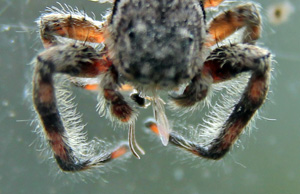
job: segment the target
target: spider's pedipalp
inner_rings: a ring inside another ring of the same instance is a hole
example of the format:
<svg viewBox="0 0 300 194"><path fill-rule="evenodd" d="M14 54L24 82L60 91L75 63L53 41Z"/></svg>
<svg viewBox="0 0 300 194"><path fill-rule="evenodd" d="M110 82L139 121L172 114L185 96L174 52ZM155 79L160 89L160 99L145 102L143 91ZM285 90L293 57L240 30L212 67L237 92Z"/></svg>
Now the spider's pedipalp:
<svg viewBox="0 0 300 194"><path fill-rule="evenodd" d="M106 113L112 121L116 121L122 124L128 124L129 126L128 138L130 150L132 151L133 155L140 159L140 157L135 150L135 148L143 155L145 154L144 150L140 147L136 141L135 136L135 120L137 112L125 99L123 95L121 94L120 90L122 90L119 85L119 78L118 73L112 65L111 68L101 76L99 90L100 91L98 101L99 101L98 106L99 113L102 115ZM130 85L125 85L123 89L131 89Z"/></svg>
<svg viewBox="0 0 300 194"><path fill-rule="evenodd" d="M208 58L205 63L201 74L203 78L210 77L213 81L214 84L232 79L244 72L251 72L251 76L241 98L234 106L230 115L226 117L226 121L221 126L218 130L218 135L211 141L209 145L200 145L192 141L186 139L177 133L171 132L169 142L192 153L205 158L214 159L218 159L222 157L226 154L255 114L264 102L266 98L269 86L271 62L271 55L268 51L256 46L241 44L236 44L238 45L225 46L215 49ZM157 133L157 128L156 124L152 122L146 124L153 132Z"/></svg>
<svg viewBox="0 0 300 194"><path fill-rule="evenodd" d="M101 78L100 83L100 95L103 96L103 100L100 100L99 107L100 112L104 111L107 107L110 111L112 117L110 118L117 118L117 120L123 122L121 123L126 123L131 122L134 118L134 114L135 110L128 104L124 97L119 91L119 87L118 74L113 66L112 65L108 72L104 73Z"/></svg>
<svg viewBox="0 0 300 194"><path fill-rule="evenodd" d="M133 155L139 159L140 159L140 157L136 151L135 152L135 147L143 156L145 153L145 152L139 145L136 140L135 135L135 123L133 123L135 122L131 123L129 127L128 138L129 142L129 146Z"/></svg>
<svg viewBox="0 0 300 194"><path fill-rule="evenodd" d="M66 129L57 106L56 97L56 92L54 86L53 76L57 73L61 73L74 76L89 77L93 77L97 75L102 71L108 68L105 60L91 47L82 45L58 45L50 48L39 54L36 60L33 81L33 99L35 108L38 114L46 136L46 138L53 151L56 160L62 170L67 171L81 171L96 166L98 166L122 155L129 150L128 145L122 145L113 151L99 155L91 156L88 158L82 158L81 154L77 155L75 154L81 153L73 145L77 143L72 141L76 140L76 138L72 138ZM77 142L84 144L84 142Z"/></svg>

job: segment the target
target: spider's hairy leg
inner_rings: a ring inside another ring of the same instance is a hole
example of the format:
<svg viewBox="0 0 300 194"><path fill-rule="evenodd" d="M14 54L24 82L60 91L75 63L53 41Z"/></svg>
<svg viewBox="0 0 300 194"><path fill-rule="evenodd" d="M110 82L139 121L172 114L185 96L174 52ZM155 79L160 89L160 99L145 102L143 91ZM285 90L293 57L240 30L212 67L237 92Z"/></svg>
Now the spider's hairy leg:
<svg viewBox="0 0 300 194"><path fill-rule="evenodd" d="M202 76L204 77L208 76L212 78L213 82L216 83L234 78L244 72L250 72L251 76L245 89L239 101L235 104L231 113L226 119L218 131L218 135L213 139L209 145L200 145L181 136L174 132L170 133L170 137L169 142L194 154L209 159L219 159L227 153L256 112L264 102L266 98L269 86L271 62L271 55L268 51L253 45L237 44L238 45L224 46L220 47L214 50L208 58L204 65L202 72ZM147 125L151 130L157 134L157 127L155 122L148 122Z"/></svg>
<svg viewBox="0 0 300 194"><path fill-rule="evenodd" d="M86 41L96 43L102 43L104 40L104 36L103 34L105 23L96 21L85 15L80 14L76 13L59 13L53 12L55 13L50 13L42 15L37 21L38 27L39 25L40 37L45 48L48 48L59 43L55 36L59 36L68 38L82 41Z"/></svg>
<svg viewBox="0 0 300 194"><path fill-rule="evenodd" d="M215 7L222 3L224 0L203 0L204 8L213 7Z"/></svg>
<svg viewBox="0 0 300 194"><path fill-rule="evenodd" d="M212 46L217 43L223 40L235 32L244 27L246 28L243 34L243 38L242 42L247 43L254 44L261 34L261 18L258 9L256 5L251 3L240 5L222 13L213 19L209 25L209 34L211 35L211 39L205 44L208 46Z"/></svg>
<svg viewBox="0 0 300 194"><path fill-rule="evenodd" d="M120 146L113 151L105 153L92 155L85 159L86 153L81 153L81 151L71 146L75 143L70 141L71 137L67 130L65 129L64 124L57 106L53 76L57 73L67 74L73 76L88 77L92 77L100 74L99 70L108 69L108 68L102 58L92 47L81 45L58 45L48 49L39 54L36 60L33 81L33 99L34 105L42 124L46 138L51 146L55 159L62 170L67 171L79 171L88 169L95 166L98 166L113 159L118 158L129 150L128 145L124 144ZM85 142L77 142L81 143L85 144Z"/></svg>

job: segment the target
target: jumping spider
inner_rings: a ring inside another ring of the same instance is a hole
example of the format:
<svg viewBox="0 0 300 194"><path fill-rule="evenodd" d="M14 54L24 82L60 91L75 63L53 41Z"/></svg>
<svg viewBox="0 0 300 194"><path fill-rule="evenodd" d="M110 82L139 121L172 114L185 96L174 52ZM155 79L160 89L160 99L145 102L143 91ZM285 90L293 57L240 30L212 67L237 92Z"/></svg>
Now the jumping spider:
<svg viewBox="0 0 300 194"><path fill-rule="evenodd" d="M69 7L60 9L52 7L38 19L41 40L45 48L36 58L33 80L33 99L35 108L43 127L45 136L51 147L55 158L62 171L79 171L103 164L124 154L130 149L135 156L139 157L137 150L143 155L144 151L136 143L134 132L137 107L146 107L146 99L152 103L154 114L156 121L145 124L161 138L162 142L165 146L169 142L198 156L216 160L221 158L228 152L250 120L265 101L269 86L271 59L270 52L255 45L256 40L261 36L261 17L256 5L252 3L241 4L219 14L207 24L205 9L217 6L224 0L114 0L112 10L105 22L96 21L77 10L73 10ZM129 145L123 144L113 151L98 155L84 157L84 153L78 156L78 152L71 142L75 139L66 130L57 104L53 78L56 73L70 75L70 80L76 84L76 79L83 78L92 78L93 83L86 82L81 86L87 89L92 89L96 86L102 97L100 104L100 109L109 112L110 117L129 126ZM170 100L178 107L186 108L195 106L206 98L209 90L213 84L230 80L239 76L248 71L250 75L248 83L238 101L233 106L232 112L223 122L216 137L207 145L201 145L185 138L171 131L169 123L164 111L164 103L159 97L159 92L171 92L181 87L185 88L181 94L170 93ZM219 46L215 45L241 29L244 29L241 43ZM131 94L131 100L126 100L122 94L122 85L133 87L136 92ZM100 43L104 45L100 51L86 43ZM73 39L78 41L69 44L65 39ZM213 45L215 49L209 50Z"/></svg>

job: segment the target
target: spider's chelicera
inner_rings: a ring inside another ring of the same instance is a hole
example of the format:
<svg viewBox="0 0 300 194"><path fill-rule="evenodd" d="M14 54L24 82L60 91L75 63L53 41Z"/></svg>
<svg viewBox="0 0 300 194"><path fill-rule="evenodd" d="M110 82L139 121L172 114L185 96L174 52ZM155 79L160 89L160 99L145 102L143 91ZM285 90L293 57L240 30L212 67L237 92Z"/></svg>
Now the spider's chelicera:
<svg viewBox="0 0 300 194"><path fill-rule="evenodd" d="M78 10L73 10L69 7L59 9L52 7L38 19L40 34L45 50L36 57L33 81L33 99L35 108L43 127L45 136L61 169L65 171L80 171L95 167L119 157L131 150L134 155L139 158L138 152L145 154L135 140L135 122L138 107L147 107L147 100L152 104L155 120L145 123L149 128L159 136L164 146L169 143L201 157L216 160L224 156L230 149L241 133L264 102L266 98L269 86L271 59L270 52L255 45L256 40L261 36L261 19L257 6L252 3L241 4L221 13L215 17L207 24L205 10L210 7L218 6L224 0L114 0L112 10L104 22L95 21ZM81 138L79 133L71 133L72 129L66 129L65 122L58 108L60 102L55 87L55 74L67 74L71 83L89 90L98 90L101 96L99 104L100 111L107 111L112 121L127 124L129 132L129 142L121 145L114 150L99 154L89 155L76 149L81 145L86 147L85 138ZM169 97L173 105L179 108L193 108L207 97L212 85L234 79L246 72L250 75L248 82L238 101L232 104L232 111L222 122L215 137L207 144L203 145L188 139L172 131L164 110L164 103L159 96L160 92L169 92ZM242 38L239 43L220 46L216 44L243 28ZM100 50L95 48L86 42L103 44ZM130 98L125 98L123 90L132 90ZM179 88L185 88L180 92L173 92ZM67 39L78 40L71 44ZM84 82L79 80L90 80Z"/></svg>

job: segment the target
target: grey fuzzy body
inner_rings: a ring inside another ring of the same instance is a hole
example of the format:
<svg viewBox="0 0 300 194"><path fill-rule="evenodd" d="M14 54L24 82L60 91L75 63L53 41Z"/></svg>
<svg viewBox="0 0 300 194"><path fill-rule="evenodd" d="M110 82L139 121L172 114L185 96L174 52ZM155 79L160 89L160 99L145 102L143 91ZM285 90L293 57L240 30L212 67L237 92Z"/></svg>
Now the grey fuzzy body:
<svg viewBox="0 0 300 194"><path fill-rule="evenodd" d="M109 22L108 31L109 37L106 41L112 60L118 71L124 79L137 85L145 87L166 88L172 88L190 80L201 67L203 63L203 43L206 37L206 30L204 18L204 11L199 1L195 0L124 0L116 3Z"/></svg>

